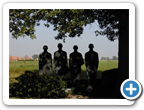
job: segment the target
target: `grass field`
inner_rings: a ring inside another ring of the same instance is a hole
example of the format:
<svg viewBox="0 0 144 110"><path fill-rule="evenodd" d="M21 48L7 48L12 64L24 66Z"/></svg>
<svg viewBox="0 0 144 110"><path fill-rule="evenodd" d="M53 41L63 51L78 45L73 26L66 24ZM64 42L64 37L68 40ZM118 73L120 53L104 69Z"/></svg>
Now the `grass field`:
<svg viewBox="0 0 144 110"><path fill-rule="evenodd" d="M9 62L9 74L10 82L13 82L14 80L13 78L20 76L20 75L26 73L24 72L28 70L29 71L35 72L33 71L38 71L38 61L25 61L25 64L23 61L19 61L17 62ZM118 61L100 61L99 64L97 75L97 79L100 79L101 77L101 73L106 70L109 70L114 68L118 68ZM86 77L86 69L85 65L86 64L82 65L81 70L82 68L82 73L81 71L82 76L81 76L82 78Z"/></svg>

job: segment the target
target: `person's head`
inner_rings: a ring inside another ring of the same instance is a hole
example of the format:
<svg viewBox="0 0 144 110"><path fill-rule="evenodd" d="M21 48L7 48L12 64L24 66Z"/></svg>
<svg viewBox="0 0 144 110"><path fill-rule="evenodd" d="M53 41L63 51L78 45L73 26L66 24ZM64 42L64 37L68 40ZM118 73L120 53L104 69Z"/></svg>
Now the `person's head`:
<svg viewBox="0 0 144 110"><path fill-rule="evenodd" d="M63 46L60 42L57 47L58 47L59 50L61 50Z"/></svg>
<svg viewBox="0 0 144 110"><path fill-rule="evenodd" d="M93 50L94 46L93 44L89 44L89 49L92 50Z"/></svg>
<svg viewBox="0 0 144 110"><path fill-rule="evenodd" d="M73 46L74 51L77 51L78 50L78 46L76 45Z"/></svg>
<svg viewBox="0 0 144 110"><path fill-rule="evenodd" d="M43 47L44 51L47 51L48 48L47 45L44 45Z"/></svg>

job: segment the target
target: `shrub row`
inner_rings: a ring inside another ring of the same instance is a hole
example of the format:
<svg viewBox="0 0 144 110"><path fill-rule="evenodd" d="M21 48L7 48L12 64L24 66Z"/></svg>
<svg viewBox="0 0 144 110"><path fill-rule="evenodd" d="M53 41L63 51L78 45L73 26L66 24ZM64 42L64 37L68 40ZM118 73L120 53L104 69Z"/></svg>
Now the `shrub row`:
<svg viewBox="0 0 144 110"><path fill-rule="evenodd" d="M17 83L11 83L9 86L9 96L12 97L30 98L63 98L67 96L67 94L63 88L65 88L65 82L63 81L61 76L53 76L43 75L39 76L37 73L29 72L31 71L26 71L25 74L22 75L16 78L15 79L19 82Z"/></svg>
<svg viewBox="0 0 144 110"><path fill-rule="evenodd" d="M20 61L34 61L34 59L30 59L28 60L17 60Z"/></svg>

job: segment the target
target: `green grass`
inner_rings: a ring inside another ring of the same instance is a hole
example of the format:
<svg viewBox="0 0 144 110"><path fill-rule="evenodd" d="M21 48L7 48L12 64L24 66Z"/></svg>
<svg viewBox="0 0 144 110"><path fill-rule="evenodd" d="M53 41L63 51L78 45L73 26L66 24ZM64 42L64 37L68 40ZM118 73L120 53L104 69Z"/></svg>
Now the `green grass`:
<svg viewBox="0 0 144 110"><path fill-rule="evenodd" d="M20 76L20 75L25 73L25 71L30 70L28 71L33 71L38 70L38 62L36 61L25 61L25 63L22 61L16 61L18 62L13 61L11 62L9 62L9 76L10 82L16 81L12 78L14 78Z"/></svg>
<svg viewBox="0 0 144 110"><path fill-rule="evenodd" d="M109 70L114 68L118 68L118 61L99 61L99 64L98 71L102 71ZM83 65L81 66L83 67L81 67L83 71L87 71L86 70L85 64Z"/></svg>
<svg viewBox="0 0 144 110"><path fill-rule="evenodd" d="M17 61L19 62L12 61L14 62L9 62L9 66L10 70L31 70L29 71L34 70L38 70L38 61L25 61L25 63L22 61Z"/></svg>
<svg viewBox="0 0 144 110"><path fill-rule="evenodd" d="M29 71L33 71L31 72L38 71L39 67L38 69L38 61L25 61L25 64L23 61L19 61L17 62L9 62L9 74L10 82L13 82L14 80L13 78L20 76L21 74L25 74L23 73L28 70ZM97 78L100 79L101 77L101 72L106 71L104 70L109 70L114 68L118 68L118 61L101 61L100 60L97 74ZM86 64L82 65L81 70L82 68L81 76L82 78L86 78L87 77L86 73L86 69L85 65Z"/></svg>
<svg viewBox="0 0 144 110"><path fill-rule="evenodd" d="M118 61L99 61L99 64L97 74L97 79L100 79L101 77L101 73L104 71L109 70L114 68L118 68ZM83 64L81 68L82 70L82 76L83 78L86 77L86 68L85 63L84 66Z"/></svg>

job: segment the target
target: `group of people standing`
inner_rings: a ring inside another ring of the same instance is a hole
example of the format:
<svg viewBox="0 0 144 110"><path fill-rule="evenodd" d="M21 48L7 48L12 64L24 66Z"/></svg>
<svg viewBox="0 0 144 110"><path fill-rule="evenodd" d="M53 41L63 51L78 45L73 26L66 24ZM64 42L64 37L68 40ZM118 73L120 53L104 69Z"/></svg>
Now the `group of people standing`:
<svg viewBox="0 0 144 110"><path fill-rule="evenodd" d="M84 63L84 60L81 53L78 52L78 46L76 45L73 46L74 52L71 53L69 57L69 66L68 68L67 54L66 52L62 50L63 45L60 42L58 45L58 51L54 52L54 73L61 76L65 75L70 71L72 79L72 82L74 85L76 80L80 80L81 74L81 67ZM85 53L85 62L87 74L89 79L95 80L99 62L98 55L98 53L93 50L94 46L93 44L89 44L89 51ZM48 51L47 53L48 48L45 44L43 47L44 51L39 56L39 75L46 74L51 74L53 73L52 66L52 56Z"/></svg>

